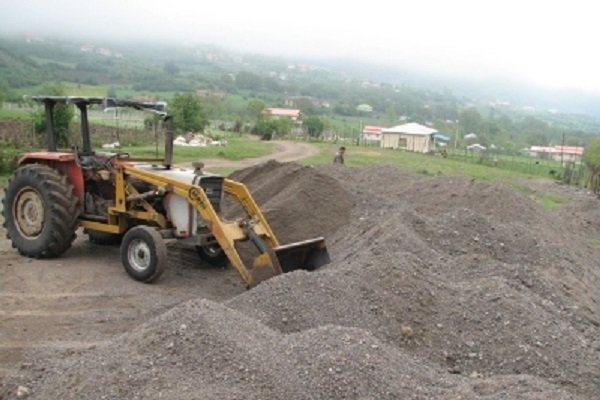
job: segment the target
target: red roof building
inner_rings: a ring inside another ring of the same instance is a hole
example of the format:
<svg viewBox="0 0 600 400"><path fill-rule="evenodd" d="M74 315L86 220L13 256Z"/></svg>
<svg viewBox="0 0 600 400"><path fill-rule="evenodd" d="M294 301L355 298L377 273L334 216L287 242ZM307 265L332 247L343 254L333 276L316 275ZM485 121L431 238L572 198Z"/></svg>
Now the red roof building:
<svg viewBox="0 0 600 400"><path fill-rule="evenodd" d="M379 126L365 125L362 132L363 139L368 140L373 140L380 141L382 136L382 132L385 127Z"/></svg>
<svg viewBox="0 0 600 400"><path fill-rule="evenodd" d="M293 121L299 120L300 116L300 110L298 109L273 108L267 108L266 107L265 112L275 117L282 117L289 118Z"/></svg>

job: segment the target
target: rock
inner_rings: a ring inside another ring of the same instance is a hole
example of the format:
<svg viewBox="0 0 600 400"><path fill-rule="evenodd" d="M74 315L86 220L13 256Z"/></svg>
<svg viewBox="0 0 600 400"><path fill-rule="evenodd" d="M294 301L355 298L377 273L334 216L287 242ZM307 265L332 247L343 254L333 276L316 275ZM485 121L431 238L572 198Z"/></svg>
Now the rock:
<svg viewBox="0 0 600 400"><path fill-rule="evenodd" d="M404 325L402 326L401 327L401 333L403 337L407 338L411 338L414 336L414 332L411 326Z"/></svg>
<svg viewBox="0 0 600 400"><path fill-rule="evenodd" d="M30 389L27 387L20 385L19 385L15 393L17 398L20 399L22 399L28 397L31 393Z"/></svg>

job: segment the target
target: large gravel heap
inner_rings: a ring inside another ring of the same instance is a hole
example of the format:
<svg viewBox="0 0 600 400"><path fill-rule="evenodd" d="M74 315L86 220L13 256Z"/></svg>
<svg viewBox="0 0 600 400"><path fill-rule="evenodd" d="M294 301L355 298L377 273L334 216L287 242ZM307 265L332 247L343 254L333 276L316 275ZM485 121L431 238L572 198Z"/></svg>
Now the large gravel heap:
<svg viewBox="0 0 600 400"><path fill-rule="evenodd" d="M559 212L546 211L522 193L503 185L462 178L433 178L405 173L393 167L347 168L336 166L307 167L272 162L238 172L234 178L248 183L282 243L325 234L333 262L316 272L298 271L271 279L221 305L201 298L184 303L103 346L59 357L38 359L29 379L19 382L31 388L33 398L46 399L335 399L340 398L359 399L600 399L600 252L591 237L590 226L600 226L600 213L590 213L590 201L572 205Z"/></svg>

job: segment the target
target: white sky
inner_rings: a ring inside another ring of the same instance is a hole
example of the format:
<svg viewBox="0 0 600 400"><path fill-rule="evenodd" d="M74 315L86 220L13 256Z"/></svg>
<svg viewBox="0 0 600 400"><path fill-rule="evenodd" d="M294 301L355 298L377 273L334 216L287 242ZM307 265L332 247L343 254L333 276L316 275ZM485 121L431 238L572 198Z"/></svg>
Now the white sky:
<svg viewBox="0 0 600 400"><path fill-rule="evenodd" d="M54 34L81 31L97 36L116 37L175 39L180 42L218 44L244 51L280 55L348 57L380 63L424 68L435 73L476 77L501 76L520 79L550 87L576 87L600 92L600 3L579 0L561 1L515 0L493 1L453 0L443 1L435 0L389 1L375 0L358 2L340 1L333 2L310 0L289 1L255 0L242 1L224 0L196 1L174 0L0 0L0 33Z"/></svg>

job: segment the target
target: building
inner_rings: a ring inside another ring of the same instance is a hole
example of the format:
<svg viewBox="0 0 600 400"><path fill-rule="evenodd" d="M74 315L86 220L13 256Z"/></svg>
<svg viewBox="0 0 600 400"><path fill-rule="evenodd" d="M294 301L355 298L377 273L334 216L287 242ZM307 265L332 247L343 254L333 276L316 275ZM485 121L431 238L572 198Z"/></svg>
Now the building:
<svg viewBox="0 0 600 400"><path fill-rule="evenodd" d="M369 113L373 112L373 107L367 104L361 104L357 106L356 109L358 112Z"/></svg>
<svg viewBox="0 0 600 400"><path fill-rule="evenodd" d="M435 142L433 136L439 131L416 123L408 123L406 124L400 125L382 130L381 148L387 148L402 149L415 152L428 153L435 150Z"/></svg>
<svg viewBox="0 0 600 400"><path fill-rule="evenodd" d="M266 108L265 113L274 117L284 118L288 118L295 122L300 119L301 113L299 109L274 108Z"/></svg>
<svg viewBox="0 0 600 400"><path fill-rule="evenodd" d="M530 156L538 158L543 158L552 159L556 161L571 162L581 162L584 151L584 147L576 146L563 146L557 145L553 147L543 146L532 146L527 150Z"/></svg>
<svg viewBox="0 0 600 400"><path fill-rule="evenodd" d="M382 138L382 132L385 127L379 126L365 125L362 132L362 137L364 140L371 141L376 141L380 142Z"/></svg>
<svg viewBox="0 0 600 400"><path fill-rule="evenodd" d="M223 91L217 90L201 89L197 89L196 92L196 96L199 97L211 97L224 98L227 94Z"/></svg>

